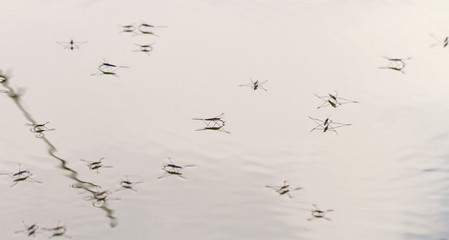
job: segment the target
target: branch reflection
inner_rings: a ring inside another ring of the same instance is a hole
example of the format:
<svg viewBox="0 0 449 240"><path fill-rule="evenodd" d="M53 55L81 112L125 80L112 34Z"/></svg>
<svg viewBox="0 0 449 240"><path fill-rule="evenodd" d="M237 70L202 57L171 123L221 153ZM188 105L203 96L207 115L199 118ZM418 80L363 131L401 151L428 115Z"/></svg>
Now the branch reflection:
<svg viewBox="0 0 449 240"><path fill-rule="evenodd" d="M59 161L60 165L58 167L62 169L69 174L65 175L76 182L72 186L82 190L90 193L95 192L91 188L96 188L100 186L90 182L84 181L78 178L78 172L67 166L67 161L60 157L56 155L57 150L55 146L43 135L39 137L46 145L49 155ZM32 116L28 111L26 111L21 102L21 97L23 94L19 87L17 91L10 86L8 76L4 74L0 71L0 84L8 91L8 95L13 101L19 109L23 114L31 126L38 127L38 130L42 128L37 126L45 126L45 124L39 124ZM105 211L107 216L110 220L110 226L115 227L118 223L117 218L113 215L114 211L107 206L107 199L104 199L104 204L101 206L99 208Z"/></svg>

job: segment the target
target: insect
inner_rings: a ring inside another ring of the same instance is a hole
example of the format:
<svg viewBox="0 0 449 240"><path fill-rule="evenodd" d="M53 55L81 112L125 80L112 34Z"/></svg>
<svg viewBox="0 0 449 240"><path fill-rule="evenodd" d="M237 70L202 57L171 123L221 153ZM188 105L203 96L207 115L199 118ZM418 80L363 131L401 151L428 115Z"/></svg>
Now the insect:
<svg viewBox="0 0 449 240"><path fill-rule="evenodd" d="M429 46L431 47L438 46L442 46L444 48L448 46L449 42L449 37L445 37L444 39L441 39L437 37L432 34L429 35L434 38L438 41L438 42L431 45Z"/></svg>
<svg viewBox="0 0 449 240"><path fill-rule="evenodd" d="M112 193L112 192L108 190L100 191L102 190L98 190L96 191L92 191L92 196L86 196L82 198L87 201L91 201L92 205L95 207L101 207L105 206L107 200L119 200L119 198L113 198L109 197Z"/></svg>
<svg viewBox="0 0 449 240"><path fill-rule="evenodd" d="M23 221L22 220L23 225L24 223L25 229L14 232L17 233L26 232L28 236L33 236L34 238L37 233L39 228L39 226L35 224L29 225L28 225Z"/></svg>
<svg viewBox="0 0 449 240"><path fill-rule="evenodd" d="M25 181L29 181L39 183L43 183L31 177L32 175L31 171L27 170L21 170L21 164L19 164L19 169L17 172L13 173L0 173L0 175L7 175L13 178L13 184L10 186L12 187L16 185L20 182Z"/></svg>
<svg viewBox="0 0 449 240"><path fill-rule="evenodd" d="M134 31L135 29L135 28L134 24L130 24L132 25L120 25L118 26L123 29L122 30L121 32L128 33L130 33Z"/></svg>
<svg viewBox="0 0 449 240"><path fill-rule="evenodd" d="M337 134L338 134L336 130L334 129L336 128L353 125L352 124L348 124L342 123L334 122L328 118L327 117L324 121L322 120L310 117L309 118L319 125L316 126L316 127L309 131L311 132L315 130L323 130L323 132L325 132L329 130L334 132ZM331 125L332 123L332 127Z"/></svg>
<svg viewBox="0 0 449 240"><path fill-rule="evenodd" d="M225 130L224 131L225 122L223 119L224 113L223 113L218 116L210 118L193 118L193 120L200 120L202 121L207 125L203 128L195 130L197 131L208 130L212 130L224 132L225 132L229 134L231 133Z"/></svg>
<svg viewBox="0 0 449 240"><path fill-rule="evenodd" d="M101 158L97 161L89 161L82 159L79 160L87 163L87 167L91 170L96 170L98 175L99 171L99 169L102 168L112 168L112 166L107 166L103 165L103 162L104 158L105 157Z"/></svg>
<svg viewBox="0 0 449 240"><path fill-rule="evenodd" d="M333 209L323 210L317 209L319 208L315 205L317 204L313 204L313 205L315 209L312 209L311 212L312 217L306 220L308 220L309 221L320 218L325 219L329 221L331 221L331 219L326 217L325 215L329 212L334 211Z"/></svg>
<svg viewBox="0 0 449 240"><path fill-rule="evenodd" d="M116 71L121 68L130 68L126 66L120 66L103 61L98 67L98 71L96 72L97 73L91 74L91 76L104 75L111 75L117 77L119 76L117 74L116 76Z"/></svg>
<svg viewBox="0 0 449 240"><path fill-rule="evenodd" d="M239 85L240 87L244 86L248 86L252 88L254 90L256 90L260 88L261 89L265 91L267 91L267 89L265 89L262 85L266 83L267 82L269 81L267 80L263 82L259 82L259 80L253 81L250 77L250 83L245 84L241 85Z"/></svg>
<svg viewBox="0 0 449 240"><path fill-rule="evenodd" d="M161 169L165 171L163 175L157 178L160 179L169 176L174 175L184 179L187 179L183 176L182 171L183 169L187 167L193 167L196 165L182 165L184 166L174 164L170 157L168 157L170 163L166 164Z"/></svg>
<svg viewBox="0 0 449 240"><path fill-rule="evenodd" d="M48 228L41 228L43 229L52 232L52 234L49 238L64 236L64 237L71 238L70 236L66 235L67 229L65 226L60 225L60 221L59 221L56 227Z"/></svg>
<svg viewBox="0 0 449 240"><path fill-rule="evenodd" d="M336 108L339 106L343 104L352 103L358 103L358 101L355 101L343 98L337 96L337 92L336 91L335 95L329 93L328 96L320 96L316 94L313 94L317 97L323 100L324 102L319 106L316 108L318 109L329 106L333 106L331 107Z"/></svg>
<svg viewBox="0 0 449 240"><path fill-rule="evenodd" d="M75 49L80 49L80 46L88 42L76 42L72 39L68 42L56 42L59 44L63 46L65 50L66 49L69 49L73 51Z"/></svg>
<svg viewBox="0 0 449 240"><path fill-rule="evenodd" d="M404 59L397 58L393 58L383 57L389 61L389 65L388 65L384 67L378 67L381 69L389 69L401 72L401 73L405 74L405 71L403 70L405 67L406 66L405 61L412 59L410 58L402 58Z"/></svg>
<svg viewBox="0 0 449 240"><path fill-rule="evenodd" d="M102 69L100 69L95 73L90 75L92 76L107 75L111 75L117 77L118 77L117 73L116 72L117 69L110 69L106 70Z"/></svg>
<svg viewBox="0 0 449 240"><path fill-rule="evenodd" d="M8 78L6 76L1 73L1 70L0 72L0 83L2 83L7 82Z"/></svg>
<svg viewBox="0 0 449 240"><path fill-rule="evenodd" d="M284 181L282 186L272 186L268 185L265 187L269 188L274 189L276 193L278 193L280 195L286 195L290 198L292 198L291 194L289 194L293 191L296 191L301 189L303 188L299 187L294 188L287 184L287 181Z"/></svg>
<svg viewBox="0 0 449 240"><path fill-rule="evenodd" d="M137 28L140 34L152 35L157 36L154 32L153 30L156 28L164 27L166 26L156 26L149 24L145 23L141 23Z"/></svg>
<svg viewBox="0 0 449 240"><path fill-rule="evenodd" d="M137 191L134 189L133 190L133 186L140 183L144 183L142 181L138 182L131 182L128 178L128 176L126 176L126 180L122 180L120 183L121 188L115 191L118 191L124 189L129 189L133 191Z"/></svg>
<svg viewBox="0 0 449 240"><path fill-rule="evenodd" d="M150 54L153 49L153 45L156 43L151 43L153 44L148 44L144 45L134 44L140 47L139 48L139 49L133 51L136 52L143 52L147 54L147 55L151 55Z"/></svg>
<svg viewBox="0 0 449 240"><path fill-rule="evenodd" d="M46 131L53 131L57 129L49 129L46 125L50 122L47 122L42 124L34 123L26 123L25 126L27 126L31 127L30 130L32 132L36 134L35 136L38 138L41 138L45 136L44 133Z"/></svg>

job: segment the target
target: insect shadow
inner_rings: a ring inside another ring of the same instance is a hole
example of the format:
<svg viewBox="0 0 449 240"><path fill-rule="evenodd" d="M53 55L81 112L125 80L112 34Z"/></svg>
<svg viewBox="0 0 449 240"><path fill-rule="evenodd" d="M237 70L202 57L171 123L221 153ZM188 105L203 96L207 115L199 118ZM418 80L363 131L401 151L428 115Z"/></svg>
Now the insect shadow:
<svg viewBox="0 0 449 240"><path fill-rule="evenodd" d="M135 44L135 45L140 47L132 52L141 52L146 53L149 57L151 52L153 49L153 45L156 43L150 43L152 44L147 44L143 45Z"/></svg>
<svg viewBox="0 0 449 240"><path fill-rule="evenodd" d="M282 186L276 186L268 185L265 187L272 189L274 189L276 193L277 193L282 196L283 195L287 195L290 199L293 198L291 194L292 191L295 191L303 189L300 187L292 187L286 182L288 181L284 181Z"/></svg>
<svg viewBox="0 0 449 240"><path fill-rule="evenodd" d="M114 191L127 190L131 190L135 192L138 192L133 188L136 184L143 183L143 181L139 181L135 182L129 180L128 176L125 176L126 179L121 180L120 185L121 187Z"/></svg>
<svg viewBox="0 0 449 240"><path fill-rule="evenodd" d="M99 169L102 168L112 168L113 166L104 166L102 161L106 158L103 157L96 161L90 161L82 159L79 160L82 161L86 163L88 168L91 170L96 170L97 174L99 173Z"/></svg>
<svg viewBox="0 0 449 240"><path fill-rule="evenodd" d="M328 118L327 117L324 121L322 120L310 117L308 117L316 123L319 124L308 132L311 132L317 130L323 130L323 132L327 132L329 130L334 132L338 135L337 131L334 129L337 128L353 125L352 124L348 124L342 123L334 122Z"/></svg>
<svg viewBox="0 0 449 240"><path fill-rule="evenodd" d="M261 82L258 81L260 80L253 81L250 77L250 83L239 85L241 87L250 87L254 90L256 90L260 88L261 89L265 91L267 91L267 89L263 87L263 83L264 84L269 81L268 80Z"/></svg>
<svg viewBox="0 0 449 240"><path fill-rule="evenodd" d="M203 128L195 130L197 131L201 131L208 130L224 132L230 134L230 132L229 132L224 129L225 123L225 122L223 119L224 113L223 113L218 116L210 118L193 118L193 120L198 120L202 121L207 125Z"/></svg>
<svg viewBox="0 0 449 240"><path fill-rule="evenodd" d="M311 210L311 213L312 217L306 220L310 221L316 219L324 219L330 221L332 220L326 216L327 213L335 210L331 209L325 210L320 210L317 206L316 204L313 204L314 209Z"/></svg>
<svg viewBox="0 0 449 240"><path fill-rule="evenodd" d="M76 42L72 39L68 42L56 42L59 44L63 46L65 50L66 49L70 49L72 51L75 49L80 49L80 46L88 42L84 41L85 42Z"/></svg>
<svg viewBox="0 0 449 240"><path fill-rule="evenodd" d="M44 227L41 229L51 232L52 235L48 238L58 237L61 237L72 238L72 237L66 234L67 230L66 226L60 225L60 221L58 221L58 223L56 227L46 228Z"/></svg>
<svg viewBox="0 0 449 240"><path fill-rule="evenodd" d="M432 34L429 35L434 38L434 39L438 41L437 42L429 46L429 47L442 46L444 48L448 46L449 42L449 37L446 36L444 39L439 38Z"/></svg>
<svg viewBox="0 0 449 240"><path fill-rule="evenodd" d="M384 58L388 60L389 62L389 64L388 65L383 67L378 67L381 69L390 69L396 71L398 71L404 74L405 74L405 71L402 69L404 69L406 65L405 61L412 59L410 58L389 58L384 56Z"/></svg>
<svg viewBox="0 0 449 240"><path fill-rule="evenodd" d="M20 182L22 182L26 181L31 182L42 183L42 182L31 177L33 175L30 170L21 170L21 164L19 164L19 169L17 172L13 173L0 173L0 175L7 175L13 178L13 184L9 187L13 187L16 185Z"/></svg>
<svg viewBox="0 0 449 240"><path fill-rule="evenodd" d="M191 167L195 167L195 165L175 165L169 156L168 159L170 163L163 165L162 169L164 172L164 174L157 178L160 179L170 176L176 176L183 179L186 179L186 177L184 177L182 171L186 168Z"/></svg>
<svg viewBox="0 0 449 240"><path fill-rule="evenodd" d="M32 127L30 129L31 132L36 134L35 137L40 138L45 137L44 132L49 131L53 131L57 129L49 129L46 125L51 122L47 122L42 124L34 123L25 123L25 127L26 126Z"/></svg>
<svg viewBox="0 0 449 240"><path fill-rule="evenodd" d="M20 233L24 232L28 235L26 236L31 236L35 237L38 232L39 228L40 227L36 224L28 225L23 221L22 222L25 227L25 229L21 230L15 231L15 233Z"/></svg>
<svg viewBox="0 0 449 240"><path fill-rule="evenodd" d="M324 101L323 102L319 107L318 105L317 109L323 108L329 106L333 106L331 107L336 108L339 106L343 104L354 103L360 103L357 101L355 101L343 98L337 96L337 92L336 91L334 95L329 93L328 96L320 96L316 94L314 94L314 95Z"/></svg>

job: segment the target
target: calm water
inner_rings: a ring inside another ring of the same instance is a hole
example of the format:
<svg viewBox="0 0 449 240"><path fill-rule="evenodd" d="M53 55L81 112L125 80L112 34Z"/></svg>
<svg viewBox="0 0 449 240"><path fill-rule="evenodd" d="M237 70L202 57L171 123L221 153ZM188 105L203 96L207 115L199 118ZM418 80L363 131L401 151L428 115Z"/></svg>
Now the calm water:
<svg viewBox="0 0 449 240"><path fill-rule="evenodd" d="M36 223L35 239L61 238L90 239L294 239L436 240L449 239L449 95L449 49L444 47L444 39L449 33L449 3L445 1L314 1L310 0L192 1L6 1L0 2L0 70L9 78L0 87L10 93L0 93L0 210L1 239L29 239L27 228ZM321 99L313 95L327 96L336 92L340 97L359 102L316 108L332 98ZM123 32L123 25L139 26L143 23L155 25L154 35ZM195 131L220 122L203 122L192 118L210 118L222 114L226 125L218 130ZM97 74L99 65L104 62L126 67L112 70L117 76ZM318 125L308 117L333 120L326 131L309 131ZM41 139L34 136L41 130L24 124L47 123L49 129ZM179 169L164 168L180 174L167 174L162 167L170 163L169 159L178 166L195 165ZM252 80L266 81L256 90L244 85ZM151 53L141 52L137 45L152 45ZM121 188L122 181L135 182L131 189ZM405 59L390 62L383 57ZM70 51L70 39L75 41L74 49ZM26 181L18 181L19 176L27 176ZM285 180L291 186L281 189ZM324 212L313 212L315 205ZM338 123L353 124L338 128Z"/></svg>

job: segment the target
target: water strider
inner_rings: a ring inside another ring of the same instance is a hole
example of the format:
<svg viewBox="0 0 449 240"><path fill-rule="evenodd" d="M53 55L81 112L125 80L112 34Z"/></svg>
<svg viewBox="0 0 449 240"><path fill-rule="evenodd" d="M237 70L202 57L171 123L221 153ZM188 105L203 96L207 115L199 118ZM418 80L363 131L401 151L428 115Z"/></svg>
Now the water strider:
<svg viewBox="0 0 449 240"><path fill-rule="evenodd" d="M308 132L311 132L315 130L323 130L323 132L327 132L329 130L334 132L337 134L338 134L335 128L338 128L353 125L351 124L350 124L334 122L328 118L324 119L326 120L321 120L316 118L308 117L316 123L319 124Z"/></svg>
<svg viewBox="0 0 449 240"><path fill-rule="evenodd" d="M76 42L72 39L69 40L71 41L65 42L56 42L59 44L63 46L65 50L66 49L70 49L72 51L75 49L80 49L80 46L88 42L84 41L85 42Z"/></svg>
<svg viewBox="0 0 449 240"><path fill-rule="evenodd" d="M267 82L268 82L268 80L261 82L258 81L260 80L253 81L250 77L250 83L239 85L241 87L250 87L254 90L256 90L260 88L261 89L265 91L266 91L268 90L264 88L263 85L264 84Z"/></svg>
<svg viewBox="0 0 449 240"><path fill-rule="evenodd" d="M274 189L276 193L277 193L280 195L286 195L290 198L292 198L292 196L290 193L293 191L301 190L303 188L301 187L292 187L286 182L288 181L284 181L282 186L275 186L269 185L265 186L268 188Z"/></svg>
<svg viewBox="0 0 449 240"><path fill-rule="evenodd" d="M336 108L339 106L343 104L354 103L360 103L357 101L355 101L344 98L338 96L336 91L336 93L334 94L330 94L330 93L326 96L320 96L316 94L313 94L324 102L319 106L316 108L318 109L329 106L333 106L331 107Z"/></svg>

